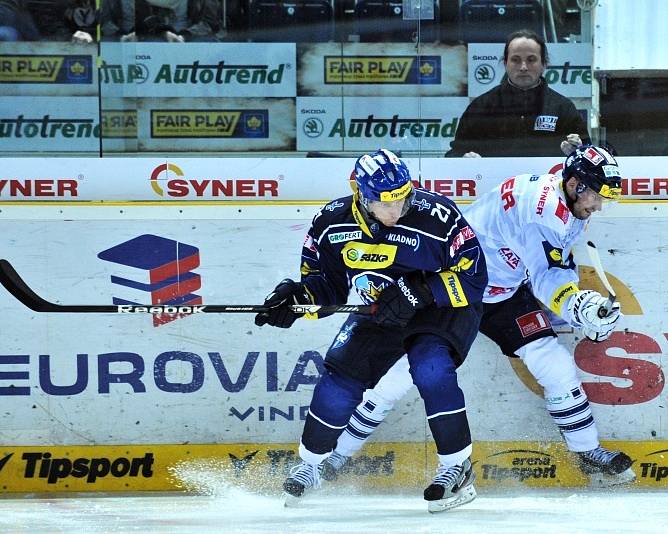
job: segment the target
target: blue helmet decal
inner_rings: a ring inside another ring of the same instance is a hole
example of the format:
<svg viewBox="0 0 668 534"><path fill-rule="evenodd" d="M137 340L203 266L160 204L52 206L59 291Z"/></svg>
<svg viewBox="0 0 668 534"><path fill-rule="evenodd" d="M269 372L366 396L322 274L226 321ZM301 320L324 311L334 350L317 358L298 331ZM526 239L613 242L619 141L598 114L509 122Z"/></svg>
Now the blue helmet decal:
<svg viewBox="0 0 668 534"><path fill-rule="evenodd" d="M354 176L358 191L364 201L394 201L404 199L412 193L413 188L409 171L406 165L392 151L381 149L371 154L366 154L357 159L355 166Z"/></svg>

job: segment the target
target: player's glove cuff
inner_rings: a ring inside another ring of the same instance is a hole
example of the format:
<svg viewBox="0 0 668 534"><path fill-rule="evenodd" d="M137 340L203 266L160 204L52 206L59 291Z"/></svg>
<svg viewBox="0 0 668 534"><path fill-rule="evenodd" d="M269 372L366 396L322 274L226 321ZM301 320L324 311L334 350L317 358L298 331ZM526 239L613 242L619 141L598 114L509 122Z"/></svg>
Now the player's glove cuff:
<svg viewBox="0 0 668 534"><path fill-rule="evenodd" d="M609 300L593 290L580 290L571 297L568 303L568 310L571 317L571 324L576 327L581 328L582 332L585 336L593 341L599 342L609 338L621 316L620 304L616 302L609 307Z"/></svg>
<svg viewBox="0 0 668 534"><path fill-rule="evenodd" d="M301 304L312 304L304 285L289 279L283 279L276 287L265 299L264 306L270 309L255 316L255 325L262 326L266 324L281 328L290 328L296 320L305 314L292 311L291 306Z"/></svg>

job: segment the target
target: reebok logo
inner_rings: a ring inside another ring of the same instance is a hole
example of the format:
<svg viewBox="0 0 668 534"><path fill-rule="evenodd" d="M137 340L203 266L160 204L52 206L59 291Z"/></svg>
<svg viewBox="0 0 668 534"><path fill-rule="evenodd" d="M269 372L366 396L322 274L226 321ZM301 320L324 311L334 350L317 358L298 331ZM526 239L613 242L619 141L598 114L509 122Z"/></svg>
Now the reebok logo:
<svg viewBox="0 0 668 534"><path fill-rule="evenodd" d="M410 302L414 308L418 305L418 299L412 294L410 290L405 284L403 278L398 278L397 284L400 289L409 302Z"/></svg>
<svg viewBox="0 0 668 534"><path fill-rule="evenodd" d="M118 313L142 313L163 314L161 313L170 314L188 314L203 313L206 307L205 305L195 306L183 306L149 307L130 305L118 305Z"/></svg>
<svg viewBox="0 0 668 534"><path fill-rule="evenodd" d="M11 453L9 454L0 460L0 472L2 471L4 467L12 456L13 456L13 453Z"/></svg>

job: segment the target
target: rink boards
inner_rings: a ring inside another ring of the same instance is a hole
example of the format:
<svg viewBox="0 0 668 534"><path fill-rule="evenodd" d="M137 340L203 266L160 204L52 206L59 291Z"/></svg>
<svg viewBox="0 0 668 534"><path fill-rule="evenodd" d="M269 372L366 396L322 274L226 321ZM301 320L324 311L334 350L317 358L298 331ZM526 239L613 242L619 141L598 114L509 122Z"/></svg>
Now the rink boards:
<svg viewBox="0 0 668 534"><path fill-rule="evenodd" d="M295 444L253 444L169 445L9 447L0 447L3 468L0 472L2 492L94 492L181 491L200 492L214 481L265 494L279 491L292 466L299 460ZM561 442L497 441L475 441L472 458L478 487L581 487L590 485L589 481L576 466L574 457ZM343 468L337 480L324 483L326 487L382 490L421 489L431 480L436 468L436 452L425 427L423 440L415 443L399 442L370 443ZM609 448L622 447L634 460L633 469L637 478L633 487L664 488L668 485L668 441L640 442L603 441Z"/></svg>
<svg viewBox="0 0 668 534"><path fill-rule="evenodd" d="M1 399L0 486L5 491L53 491L177 489L179 480L169 473L185 461L214 459L215 469L232 469L236 476L257 468L272 480L282 478L293 457L315 382L322 370L325 353L345 316L340 314L320 321L298 321L290 331L254 327L252 314L205 314L175 318L146 315L46 314L30 311L0 288L0 395ZM115 300L173 298L206 304L258 304L281 278L298 276L300 248L316 207L306 201L273 205L241 202L188 204L75 203L62 201L55 204L16 202L0 205L3 228L0 250L37 294L59 304L111 304ZM563 327L562 341L573 350L603 441L610 440L633 456L639 485L666 487L668 435L664 368L668 345L666 323L666 207L659 174L654 175L660 196L619 205L595 217L586 235L601 248L603 264L619 296L625 316L620 329L605 343L593 344ZM566 457L558 433L545 412L540 388L517 361L510 361L480 335L460 372L475 446L474 456L480 484L577 485L585 483ZM420 399L414 388L374 435L374 441L356 462L348 479L385 487L422 486L431 475L433 453ZM180 257L178 282L151 282L169 272L168 263L136 263L144 247ZM604 290L592 273L584 250L576 250L583 286Z"/></svg>

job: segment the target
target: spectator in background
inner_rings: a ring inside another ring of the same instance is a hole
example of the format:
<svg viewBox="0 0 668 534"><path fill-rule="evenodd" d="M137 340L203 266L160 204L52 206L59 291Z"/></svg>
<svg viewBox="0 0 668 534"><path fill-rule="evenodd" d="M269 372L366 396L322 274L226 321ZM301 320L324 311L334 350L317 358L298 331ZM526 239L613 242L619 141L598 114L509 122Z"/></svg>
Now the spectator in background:
<svg viewBox="0 0 668 534"><path fill-rule="evenodd" d="M217 41L215 33L220 30L221 21L220 4L215 0L105 0L102 10L102 32L105 40L118 40L122 42L135 41L158 41L175 42L198 41Z"/></svg>
<svg viewBox="0 0 668 534"><path fill-rule="evenodd" d="M69 41L81 43L88 43L93 42L98 19L95 0L0 0L0 41Z"/></svg>
<svg viewBox="0 0 668 534"><path fill-rule="evenodd" d="M506 73L500 85L474 99L461 117L451 148L446 157L554 156L559 155L558 145L567 156L580 144L589 142L587 126L572 101L549 88L543 75L548 61L547 48L544 40L531 30L520 30L509 35L505 43L504 62Z"/></svg>
<svg viewBox="0 0 668 534"><path fill-rule="evenodd" d="M32 17L25 7L23 0L0 0L0 42L29 41L34 41L39 40L40 36L39 32Z"/></svg>

